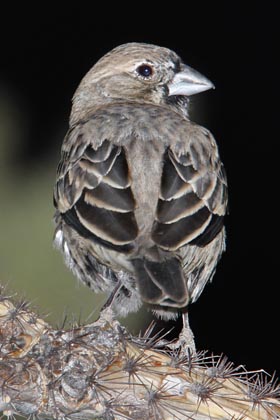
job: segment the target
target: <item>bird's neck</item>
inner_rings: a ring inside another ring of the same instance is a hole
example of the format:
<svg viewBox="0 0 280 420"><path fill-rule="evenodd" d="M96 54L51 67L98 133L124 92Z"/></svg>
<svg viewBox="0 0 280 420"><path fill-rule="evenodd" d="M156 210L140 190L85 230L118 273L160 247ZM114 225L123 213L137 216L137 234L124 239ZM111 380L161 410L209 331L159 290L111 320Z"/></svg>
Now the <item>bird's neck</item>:
<svg viewBox="0 0 280 420"><path fill-rule="evenodd" d="M98 109L102 107L116 103L135 103L136 105L143 104L143 99L134 97L133 99L114 98L107 96L95 95L93 100L92 93L87 94L86 92L82 92L75 95L73 99L73 104L71 113L70 118L70 126L74 125L80 121L87 119L88 116L92 114ZM166 108L176 112L188 119L189 119L188 109L189 101L188 97L178 96L168 97L161 101L149 100L147 97L144 103Z"/></svg>

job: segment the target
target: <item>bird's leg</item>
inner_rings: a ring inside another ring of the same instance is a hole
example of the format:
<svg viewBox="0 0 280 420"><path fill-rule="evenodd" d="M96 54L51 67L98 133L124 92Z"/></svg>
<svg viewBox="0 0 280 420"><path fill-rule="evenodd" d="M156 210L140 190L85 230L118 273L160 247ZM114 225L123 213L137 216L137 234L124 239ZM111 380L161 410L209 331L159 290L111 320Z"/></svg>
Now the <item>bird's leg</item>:
<svg viewBox="0 0 280 420"><path fill-rule="evenodd" d="M182 314L183 325L178 340L182 342L182 346L186 348L189 348L194 354L196 351L194 337L193 333L190 327L189 322L188 312L186 312Z"/></svg>
<svg viewBox="0 0 280 420"><path fill-rule="evenodd" d="M116 316L112 307L114 300L122 286L122 283L120 279L118 279L116 284L106 301L101 308L100 311L99 317L95 324L96 326L99 323L104 326L104 322L109 324L110 328L112 328L118 331L120 327L120 323L119 322L116 318Z"/></svg>
<svg viewBox="0 0 280 420"><path fill-rule="evenodd" d="M172 349L172 350L179 349L186 352L191 351L191 353L195 353L196 351L195 343L193 334L189 324L188 313L189 312L186 312L182 314L183 327L177 340L172 343L168 344L168 347Z"/></svg>
<svg viewBox="0 0 280 420"><path fill-rule="evenodd" d="M121 279L118 279L115 286L107 299L101 308L100 312L102 313L110 308L111 309L115 297L116 297L122 286L122 282Z"/></svg>
<svg viewBox="0 0 280 420"><path fill-rule="evenodd" d="M100 320L105 320L111 324L116 323L119 325L118 321L116 320L114 312L112 306L114 299L117 295L122 286L122 283L120 279L118 279L116 284L109 296L103 305L100 310L99 319Z"/></svg>

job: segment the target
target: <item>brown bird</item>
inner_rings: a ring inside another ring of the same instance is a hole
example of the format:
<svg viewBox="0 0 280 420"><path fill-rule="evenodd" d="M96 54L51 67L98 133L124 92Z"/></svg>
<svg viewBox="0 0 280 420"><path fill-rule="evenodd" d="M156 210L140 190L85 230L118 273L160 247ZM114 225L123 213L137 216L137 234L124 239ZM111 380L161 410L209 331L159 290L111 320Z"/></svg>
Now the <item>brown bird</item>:
<svg viewBox="0 0 280 420"><path fill-rule="evenodd" d="M100 59L84 77L74 95L69 130L64 140L54 193L56 230L55 243L64 253L67 264L81 281L97 292L104 291L111 294L112 306L117 314L123 316L138 309L144 301L157 315L166 319L174 317L199 297L206 283L212 279L217 263L225 247L225 233L223 221L227 206L227 184L224 168L219 156L215 140L208 130L190 121L188 114L189 96L212 88L213 84L201 74L184 64L178 55L169 49L142 43L129 43L116 48Z"/></svg>

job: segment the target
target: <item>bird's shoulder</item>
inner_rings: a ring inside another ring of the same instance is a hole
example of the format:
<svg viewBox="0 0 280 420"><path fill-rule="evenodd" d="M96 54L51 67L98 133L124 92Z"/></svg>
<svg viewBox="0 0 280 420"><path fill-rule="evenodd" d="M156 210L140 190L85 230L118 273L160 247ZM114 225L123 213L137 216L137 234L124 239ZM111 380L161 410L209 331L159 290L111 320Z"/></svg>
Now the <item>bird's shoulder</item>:
<svg viewBox="0 0 280 420"><path fill-rule="evenodd" d="M197 143L209 149L216 149L216 143L210 131L194 122L178 111L171 107L158 104L126 102L119 102L96 107L81 120L70 128L63 142L62 151L69 151L73 148L78 157L83 151L83 147L85 147L90 143L93 147L97 148L102 144L104 140L108 140L114 144L121 146L126 143L129 138L137 138L145 140L155 139L164 143L165 145L174 147L180 153Z"/></svg>

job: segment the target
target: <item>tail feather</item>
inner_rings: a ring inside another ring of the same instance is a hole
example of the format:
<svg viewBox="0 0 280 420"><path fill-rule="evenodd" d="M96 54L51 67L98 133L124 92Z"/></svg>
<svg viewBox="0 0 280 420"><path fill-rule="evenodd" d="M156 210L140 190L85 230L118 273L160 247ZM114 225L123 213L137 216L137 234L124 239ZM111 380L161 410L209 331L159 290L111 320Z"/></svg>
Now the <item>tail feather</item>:
<svg viewBox="0 0 280 420"><path fill-rule="evenodd" d="M162 290L151 280L150 276L147 271L144 264L144 260L139 258L134 260L133 261L134 268L136 273L136 278L141 297L145 302L156 304L162 300L164 296Z"/></svg>
<svg viewBox="0 0 280 420"><path fill-rule="evenodd" d="M145 258L141 259L140 258L133 261L133 263L136 273L137 282L142 299L147 302L153 304L174 307L183 307L188 304L189 298L187 287L179 260L177 258L173 257L160 262L151 261Z"/></svg>

